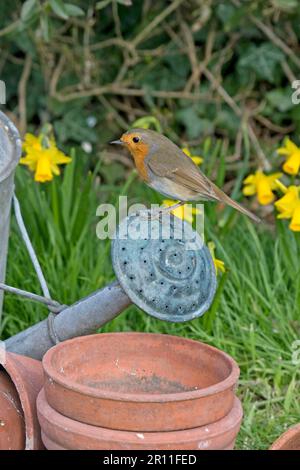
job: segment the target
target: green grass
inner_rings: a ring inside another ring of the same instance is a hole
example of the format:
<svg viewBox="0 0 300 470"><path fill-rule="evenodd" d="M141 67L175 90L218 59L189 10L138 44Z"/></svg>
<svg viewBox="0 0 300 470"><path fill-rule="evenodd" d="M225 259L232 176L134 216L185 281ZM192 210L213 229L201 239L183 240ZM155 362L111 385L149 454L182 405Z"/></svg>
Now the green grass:
<svg viewBox="0 0 300 470"><path fill-rule="evenodd" d="M229 353L239 364L241 372L238 394L242 401L244 412L244 418L236 447L243 449L265 449L289 426L299 421L300 412L299 393L299 370L292 362L292 342L300 337L300 282L299 269L300 243L295 234L288 231L282 222L278 223L277 231L269 229L266 225L256 226L230 209L217 214L214 204L206 204L206 226L207 238L216 241L218 257L225 261L227 272L219 281L218 291L212 308L203 317L190 322L174 324L156 320L133 305L104 327L102 331L135 331L158 332L180 335L209 343ZM110 257L110 242L97 240L95 230L97 221L96 208L100 202L115 202L119 194L128 194L132 202L158 201L158 196L138 181L133 172L123 187L100 185L96 176L101 169L101 164L92 175L88 172L89 164L86 157L78 156L65 170L63 177L48 185L38 185L24 168L17 168L16 186L26 224L40 260L53 297L61 302L70 304L82 297L107 284L114 278ZM37 280L13 219L12 225L8 263L7 283L35 292L40 292ZM3 339L43 319L47 314L45 307L6 294L1 332ZM209 162L212 170L216 161L222 162L222 145L215 156ZM236 180L241 181L246 165L246 159ZM222 183L222 167L218 173L219 185ZM234 193L238 195L239 187L238 183Z"/></svg>

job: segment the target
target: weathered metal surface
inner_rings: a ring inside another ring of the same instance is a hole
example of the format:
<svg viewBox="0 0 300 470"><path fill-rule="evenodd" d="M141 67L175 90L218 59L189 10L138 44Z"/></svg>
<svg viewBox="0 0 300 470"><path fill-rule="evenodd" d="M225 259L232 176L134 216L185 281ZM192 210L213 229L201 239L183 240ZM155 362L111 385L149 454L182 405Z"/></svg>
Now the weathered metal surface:
<svg viewBox="0 0 300 470"><path fill-rule="evenodd" d="M300 450L300 423L290 428L285 432L274 442L270 448L270 450Z"/></svg>
<svg viewBox="0 0 300 470"><path fill-rule="evenodd" d="M49 404L43 391L39 394L37 402L38 415L42 430L42 437L47 448L53 450L65 449L74 450L185 450L219 450L232 449L241 424L242 416L242 408L239 400L235 398L233 406L227 416L216 422L212 422L205 426L180 431L145 433L114 430L85 424L64 416L53 409Z"/></svg>
<svg viewBox="0 0 300 470"><path fill-rule="evenodd" d="M63 341L77 336L86 335L94 332L100 327L111 320L132 303L118 283L115 282L110 285L98 291L68 307L53 319L53 327L60 341ZM46 319L6 340L5 344L8 351L14 352L37 359L41 359L47 350L52 347L54 343L49 330L49 321Z"/></svg>
<svg viewBox="0 0 300 470"><path fill-rule="evenodd" d="M46 353L43 359L45 378L44 388L50 406L66 416L78 421L107 428L140 432L170 431L195 428L221 419L230 412L233 405L235 389L240 370L234 360L223 352L206 344L180 337L166 335L145 333L111 333L78 338L57 345Z"/></svg>
<svg viewBox="0 0 300 470"><path fill-rule="evenodd" d="M5 114L0 111L0 282L3 282L5 278L6 263L8 242L11 203L13 193L14 181L14 171L21 155L21 142L19 134L13 123L9 120ZM0 290L0 320L1 322L1 317L3 298L3 291Z"/></svg>
<svg viewBox="0 0 300 470"><path fill-rule="evenodd" d="M122 221L117 230L116 237L112 244L112 261L115 272L121 285L132 301L146 312L159 319L174 322L179 322L191 320L204 314L212 302L216 288L216 277L214 265L208 249L203 243L202 239L193 229L191 225L173 216L158 219L152 218L148 220L140 215L132 215Z"/></svg>
<svg viewBox="0 0 300 470"><path fill-rule="evenodd" d="M6 352L5 354L1 354L1 364L14 385L18 395L22 408L25 426L25 434L24 438L25 444L25 450L34 450L43 449L44 447L41 440L40 427L37 419L36 404L36 398L43 385L43 371L41 362L34 360L30 358ZM9 421L6 426L12 426L15 421ZM20 429L15 432L20 432Z"/></svg>
<svg viewBox="0 0 300 470"><path fill-rule="evenodd" d="M198 235L194 232L189 224L183 224L185 233L181 234L182 222L171 216L171 238L167 238L168 230L159 220L149 222L152 235L149 239L136 240L134 238L140 218L133 215L129 221L131 238L123 239L120 235L126 226L123 221L117 232L117 238L113 241L112 254L114 268L122 287L116 282L98 291L63 310L59 315L55 316L52 323L45 320L7 340L6 347L10 351L41 359L46 351L55 344L54 337L60 341L92 333L116 316L133 302L150 314L158 318L170 321L186 321L201 315L207 310L212 301L216 287L215 269L209 252ZM154 230L158 230L158 235L156 240Z"/></svg>

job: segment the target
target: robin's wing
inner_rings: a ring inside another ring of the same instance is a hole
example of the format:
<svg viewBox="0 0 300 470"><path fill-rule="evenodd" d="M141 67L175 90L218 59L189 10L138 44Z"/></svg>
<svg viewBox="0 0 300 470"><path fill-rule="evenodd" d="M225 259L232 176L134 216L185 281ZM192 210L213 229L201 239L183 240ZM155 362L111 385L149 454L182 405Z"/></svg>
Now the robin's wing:
<svg viewBox="0 0 300 470"><path fill-rule="evenodd" d="M164 149L163 158L160 152L154 152L145 159L145 162L152 172L158 176L167 178L199 194L203 198L218 200L219 199L216 193L214 184L203 174L195 163L183 152L175 146L168 149Z"/></svg>

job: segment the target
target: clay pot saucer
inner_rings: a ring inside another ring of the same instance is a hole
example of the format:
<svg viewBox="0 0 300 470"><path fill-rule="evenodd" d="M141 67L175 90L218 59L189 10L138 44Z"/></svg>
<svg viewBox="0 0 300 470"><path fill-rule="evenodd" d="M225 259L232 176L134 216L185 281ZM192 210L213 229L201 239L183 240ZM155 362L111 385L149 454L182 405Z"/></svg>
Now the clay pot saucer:
<svg viewBox="0 0 300 470"><path fill-rule="evenodd" d="M141 433L107 429L82 423L66 417L54 410L47 402L43 389L39 394L37 402L38 415L42 430L44 443L48 449L96 450L129 450L133 449L158 450L202 449L203 450L232 449L242 420L242 408L239 400L235 398L233 407L227 416L215 423L192 429L181 431Z"/></svg>
<svg viewBox="0 0 300 470"><path fill-rule="evenodd" d="M270 448L270 450L300 450L300 423L290 428L284 433L274 442Z"/></svg>
<svg viewBox="0 0 300 470"><path fill-rule="evenodd" d="M8 352L4 352L1 356L1 364L4 370L1 372L2 376L2 386L7 389L2 391L7 399L3 404L5 409L1 407L1 411L5 417L3 429L8 435L1 437L1 426L0 429L0 449L6 450L13 447L6 442L8 437L10 443L14 443L14 448L30 450L44 449L41 439L40 428L37 417L36 408L36 398L43 385L43 372L41 362L24 356ZM10 409L13 402L16 410L13 414ZM16 412L20 416L17 420Z"/></svg>
<svg viewBox="0 0 300 470"><path fill-rule="evenodd" d="M117 430L150 432L161 431L171 431L195 428L221 419L229 413L234 403L234 391L239 375L239 369L234 360L222 351L200 342L169 335L140 333L107 333L76 338L57 345L49 350L43 358L43 365L45 373L45 393L50 406L63 415L84 423Z"/></svg>

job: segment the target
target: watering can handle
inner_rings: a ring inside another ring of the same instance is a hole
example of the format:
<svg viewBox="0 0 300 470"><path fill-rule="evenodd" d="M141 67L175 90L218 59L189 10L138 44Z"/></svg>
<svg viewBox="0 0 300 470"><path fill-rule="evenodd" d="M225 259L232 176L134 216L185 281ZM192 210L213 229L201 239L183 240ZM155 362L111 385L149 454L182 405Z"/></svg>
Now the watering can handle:
<svg viewBox="0 0 300 470"><path fill-rule="evenodd" d="M34 301L40 302L47 306L50 312L48 319L48 323L49 333L53 342L57 344L60 340L55 330L54 323L54 315L60 312L67 306L61 305L56 301L52 300L48 286L41 267L34 249L27 231L22 215L19 202L14 192L13 197L13 203L15 216L22 237L37 275L44 297L36 294L32 293L0 283L0 289L4 290L8 292L28 298Z"/></svg>
<svg viewBox="0 0 300 470"><path fill-rule="evenodd" d="M49 298L38 295L21 289L6 285L7 284L1 283L0 284L0 290L1 290L27 298L33 301L39 302L45 304L49 309L50 307L52 312L56 314L61 312L63 309L67 307L66 305L62 305L58 302Z"/></svg>
<svg viewBox="0 0 300 470"><path fill-rule="evenodd" d="M51 298L49 290L43 273L41 267L34 249L28 234L22 215L19 202L14 192L13 198L13 202L15 215L20 232L23 240L25 244L30 257L38 278L45 298L49 300ZM51 308L51 303L50 305L48 301L47 305Z"/></svg>

